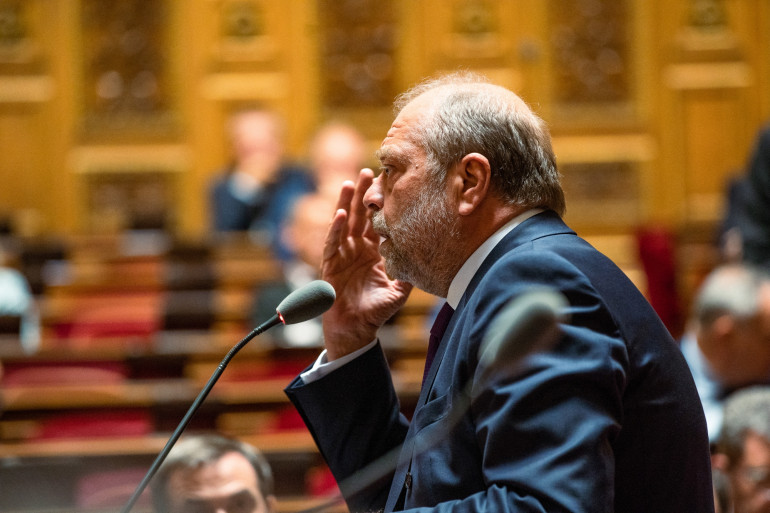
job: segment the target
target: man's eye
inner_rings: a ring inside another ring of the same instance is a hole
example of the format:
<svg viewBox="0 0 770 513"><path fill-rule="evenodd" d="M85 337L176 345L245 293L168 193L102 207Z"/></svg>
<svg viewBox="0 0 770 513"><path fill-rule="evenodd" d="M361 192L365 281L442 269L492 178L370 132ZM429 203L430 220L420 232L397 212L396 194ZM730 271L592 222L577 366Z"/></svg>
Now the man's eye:
<svg viewBox="0 0 770 513"><path fill-rule="evenodd" d="M386 166L381 166L379 169L379 174L383 174L386 176L388 176L390 174L391 168Z"/></svg>

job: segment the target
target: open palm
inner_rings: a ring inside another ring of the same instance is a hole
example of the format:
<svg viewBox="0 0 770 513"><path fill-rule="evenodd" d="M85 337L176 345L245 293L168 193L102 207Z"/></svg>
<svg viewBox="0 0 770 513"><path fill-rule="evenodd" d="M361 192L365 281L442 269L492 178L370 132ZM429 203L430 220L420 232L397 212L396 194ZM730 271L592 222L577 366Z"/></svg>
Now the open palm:
<svg viewBox="0 0 770 513"><path fill-rule="evenodd" d="M347 181L343 186L337 208L326 239L322 267L322 278L330 283L335 289L337 297L334 306L323 316L324 332L328 358L332 360L356 350L372 341L376 336L377 331L405 302L412 288L411 284L397 280L391 280L387 275L379 249L379 236L374 232L363 201L364 194L374 180L372 170L366 169L361 172L357 185Z"/></svg>

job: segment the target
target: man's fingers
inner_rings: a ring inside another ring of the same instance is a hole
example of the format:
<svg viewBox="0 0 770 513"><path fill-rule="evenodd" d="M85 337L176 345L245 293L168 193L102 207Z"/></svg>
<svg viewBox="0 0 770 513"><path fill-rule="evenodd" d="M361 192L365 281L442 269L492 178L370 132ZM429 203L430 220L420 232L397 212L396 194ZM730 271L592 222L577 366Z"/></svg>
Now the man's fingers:
<svg viewBox="0 0 770 513"><path fill-rule="evenodd" d="M347 211L343 208L339 208L335 213L330 224L324 246L323 259L325 261L333 257L338 251L347 236L347 220L348 216Z"/></svg>
<svg viewBox="0 0 770 513"><path fill-rule="evenodd" d="M351 236L358 237L364 235L367 226L368 216L367 208L364 204L363 199L366 192L373 183L374 175L372 169L364 168L360 173L350 207L350 216L349 223Z"/></svg>
<svg viewBox="0 0 770 513"><path fill-rule="evenodd" d="M338 200L337 206L337 210L342 209L349 213L351 203L355 190L355 184L352 180L347 180L343 182L342 186Z"/></svg>

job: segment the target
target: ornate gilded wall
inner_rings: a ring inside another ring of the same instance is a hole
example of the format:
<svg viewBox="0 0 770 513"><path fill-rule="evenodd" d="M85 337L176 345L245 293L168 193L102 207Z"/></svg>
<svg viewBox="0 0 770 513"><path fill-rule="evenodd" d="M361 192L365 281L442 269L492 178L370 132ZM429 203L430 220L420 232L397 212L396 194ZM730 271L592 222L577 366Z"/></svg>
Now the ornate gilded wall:
<svg viewBox="0 0 770 513"><path fill-rule="evenodd" d="M18 231L78 232L161 225L176 231L203 232L207 223L205 190L210 178L229 156L223 124L229 112L245 104L264 103L280 111L289 121L289 150L302 159L308 137L321 120L334 117L354 121L376 146L390 123L390 103L395 94L421 78L442 70L473 68L518 91L549 122L567 191L569 221L585 233L626 233L645 223L658 222L675 227L716 222L721 215L724 182L743 167L757 129L770 115L770 3L761 0L247 0L0 0L0 211Z"/></svg>

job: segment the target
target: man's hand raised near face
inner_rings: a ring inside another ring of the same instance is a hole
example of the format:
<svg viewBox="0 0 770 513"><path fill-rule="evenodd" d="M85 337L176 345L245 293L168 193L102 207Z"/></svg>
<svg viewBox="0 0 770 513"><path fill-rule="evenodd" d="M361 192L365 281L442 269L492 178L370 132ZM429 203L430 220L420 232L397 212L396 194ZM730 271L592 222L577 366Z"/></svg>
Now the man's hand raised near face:
<svg viewBox="0 0 770 513"><path fill-rule="evenodd" d="M374 177L372 170L363 169L356 184L349 181L343 184L337 207L326 238L322 266L322 278L330 283L335 289L337 298L332 308L324 314L323 321L325 342L328 360L333 360L363 347L374 339L379 328L398 311L408 297L413 285L397 280L391 280L387 275L379 249L380 238L373 230L368 211L363 201L364 194L373 183Z"/></svg>

